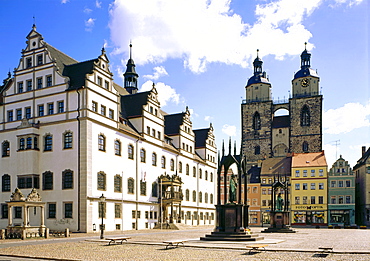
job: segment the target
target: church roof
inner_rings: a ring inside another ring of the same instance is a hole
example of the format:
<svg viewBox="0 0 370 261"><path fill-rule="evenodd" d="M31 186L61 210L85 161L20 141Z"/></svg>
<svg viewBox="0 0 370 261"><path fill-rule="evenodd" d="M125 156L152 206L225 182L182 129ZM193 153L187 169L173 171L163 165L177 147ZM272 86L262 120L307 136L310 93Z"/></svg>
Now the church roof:
<svg viewBox="0 0 370 261"><path fill-rule="evenodd" d="M266 78L262 76L264 75L252 75L254 76L250 77L247 83L247 87L248 86L252 84L259 83L265 83L270 84L269 80Z"/></svg>
<svg viewBox="0 0 370 261"><path fill-rule="evenodd" d="M280 128L289 127L290 125L290 117L289 115L286 115L282 116L276 116L273 118L272 127L273 128Z"/></svg>
<svg viewBox="0 0 370 261"><path fill-rule="evenodd" d="M284 174L290 174L291 170L292 162L292 158L290 157L277 157L273 158L268 158L262 161L261 171L261 175L271 174L275 174L275 175L279 174L283 175Z"/></svg>
<svg viewBox="0 0 370 261"><path fill-rule="evenodd" d="M295 79L303 77L311 76L315 77L319 77L317 73L314 69L310 68L304 68L300 70L296 73L295 72L294 79Z"/></svg>

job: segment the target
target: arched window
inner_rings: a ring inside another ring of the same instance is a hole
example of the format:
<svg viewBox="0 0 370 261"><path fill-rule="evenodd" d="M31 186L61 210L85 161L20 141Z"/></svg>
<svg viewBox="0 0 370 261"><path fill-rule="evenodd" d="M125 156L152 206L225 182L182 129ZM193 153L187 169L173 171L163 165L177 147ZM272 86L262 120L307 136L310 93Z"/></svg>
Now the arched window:
<svg viewBox="0 0 370 261"><path fill-rule="evenodd" d="M207 203L208 203L208 193L205 193L205 195L204 202Z"/></svg>
<svg viewBox="0 0 370 261"><path fill-rule="evenodd" d="M202 203L202 192L199 192L199 202Z"/></svg>
<svg viewBox="0 0 370 261"><path fill-rule="evenodd" d="M52 136L50 135L46 135L44 138L44 151L51 151L52 149Z"/></svg>
<svg viewBox="0 0 370 261"><path fill-rule="evenodd" d="M213 194L210 194L210 204L213 204Z"/></svg>
<svg viewBox="0 0 370 261"><path fill-rule="evenodd" d="M73 189L73 171L69 169L68 169L62 172L62 189Z"/></svg>
<svg viewBox="0 0 370 261"><path fill-rule="evenodd" d="M26 142L26 149L32 149L32 137L27 137Z"/></svg>
<svg viewBox="0 0 370 261"><path fill-rule="evenodd" d="M71 132L67 131L69 132L64 133L64 149L71 149L72 147L72 140L73 142L72 136L72 132Z"/></svg>
<svg viewBox="0 0 370 261"><path fill-rule="evenodd" d="M156 153L152 153L152 165L155 166L157 165L157 157Z"/></svg>
<svg viewBox="0 0 370 261"><path fill-rule="evenodd" d="M193 170L193 177L196 177L196 167L194 165Z"/></svg>
<svg viewBox="0 0 370 261"><path fill-rule="evenodd" d="M208 173L209 172L205 171L205 180L208 180Z"/></svg>
<svg viewBox="0 0 370 261"><path fill-rule="evenodd" d="M20 138L19 143L19 150L24 150L25 148L25 139L24 138Z"/></svg>
<svg viewBox="0 0 370 261"><path fill-rule="evenodd" d="M97 177L97 189L100 190L106 190L106 175L105 173L101 171L102 172L98 172Z"/></svg>
<svg viewBox="0 0 370 261"><path fill-rule="evenodd" d="M128 145L128 158L130 159L134 159L134 154L133 150L134 152L133 145L129 144L131 145Z"/></svg>
<svg viewBox="0 0 370 261"><path fill-rule="evenodd" d="M152 197L158 197L158 186L157 182L153 182L152 185Z"/></svg>
<svg viewBox="0 0 370 261"><path fill-rule="evenodd" d="M186 201L189 201L190 200L190 196L189 189L186 189L185 194Z"/></svg>
<svg viewBox="0 0 370 261"><path fill-rule="evenodd" d="M174 161L172 158L170 161L170 170L173 171L174 171Z"/></svg>
<svg viewBox="0 0 370 261"><path fill-rule="evenodd" d="M49 171L47 171L43 173L43 190L52 190L53 188L53 173Z"/></svg>
<svg viewBox="0 0 370 261"><path fill-rule="evenodd" d="M146 196L146 181L142 180L140 180L140 195L145 196Z"/></svg>
<svg viewBox="0 0 370 261"><path fill-rule="evenodd" d="M130 194L134 194L134 179L132 178L128 178L127 185L128 193Z"/></svg>
<svg viewBox="0 0 370 261"><path fill-rule="evenodd" d="M210 176L210 182L213 182L213 173L211 171Z"/></svg>
<svg viewBox="0 0 370 261"><path fill-rule="evenodd" d="M105 136L101 134L98 136L98 149L101 151L105 151Z"/></svg>
<svg viewBox="0 0 370 261"><path fill-rule="evenodd" d="M11 190L11 182L10 175L6 174L5 173L2 177L2 192L10 192Z"/></svg>
<svg viewBox="0 0 370 261"><path fill-rule="evenodd" d="M196 202L196 192L194 189L192 195L193 193L193 202Z"/></svg>
<svg viewBox="0 0 370 261"><path fill-rule="evenodd" d="M121 175L117 174L114 177L114 192L122 192L122 179Z"/></svg>
<svg viewBox="0 0 370 261"><path fill-rule="evenodd" d="M9 157L10 155L10 143L8 141L4 141L2 144L2 157Z"/></svg>
<svg viewBox="0 0 370 261"><path fill-rule="evenodd" d="M302 145L302 148L303 152L308 152L309 150L309 146L308 142L304 141Z"/></svg>
<svg viewBox="0 0 370 261"><path fill-rule="evenodd" d="M310 113L309 109L307 105L304 105L301 111L301 126L310 126Z"/></svg>
<svg viewBox="0 0 370 261"><path fill-rule="evenodd" d="M253 129L255 130L259 130L261 129L261 125L260 114L257 112L255 112L253 116Z"/></svg>
<svg viewBox="0 0 370 261"><path fill-rule="evenodd" d="M179 165L179 173L182 173L182 162L180 160Z"/></svg>
<svg viewBox="0 0 370 261"><path fill-rule="evenodd" d="M164 156L162 156L161 159L161 167L164 168L166 167L166 160Z"/></svg>
<svg viewBox="0 0 370 261"><path fill-rule="evenodd" d="M116 155L120 156L121 154L121 142L119 140L115 140L114 142L114 146L115 154Z"/></svg>
<svg viewBox="0 0 370 261"><path fill-rule="evenodd" d="M141 149L140 152L140 161L144 163L146 162L146 153L145 149Z"/></svg>
<svg viewBox="0 0 370 261"><path fill-rule="evenodd" d="M199 169L199 179L202 179L202 169Z"/></svg>
<svg viewBox="0 0 370 261"><path fill-rule="evenodd" d="M189 164L186 164L186 175L189 175Z"/></svg>
<svg viewBox="0 0 370 261"><path fill-rule="evenodd" d="M36 137L34 137L34 149L38 149L38 138Z"/></svg>
<svg viewBox="0 0 370 261"><path fill-rule="evenodd" d="M260 155L260 145L259 147L258 145L254 147L254 154L256 155Z"/></svg>

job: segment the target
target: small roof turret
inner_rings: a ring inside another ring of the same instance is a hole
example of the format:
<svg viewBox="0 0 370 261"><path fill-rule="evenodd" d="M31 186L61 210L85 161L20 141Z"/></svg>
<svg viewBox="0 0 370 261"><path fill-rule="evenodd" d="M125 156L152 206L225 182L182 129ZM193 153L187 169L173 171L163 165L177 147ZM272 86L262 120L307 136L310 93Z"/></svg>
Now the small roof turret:
<svg viewBox="0 0 370 261"><path fill-rule="evenodd" d="M135 68L135 64L132 58L132 46L131 42L129 46L130 48L130 56L126 66L127 66L126 71L124 74L124 88L131 94L137 93L138 88L137 87L137 81L139 76L136 72Z"/></svg>
<svg viewBox="0 0 370 261"><path fill-rule="evenodd" d="M310 65L311 53L308 52L306 46L307 48L307 42L305 42L305 49L301 54L301 69L294 75L294 79L304 77L311 76L318 77L318 76L315 70L312 69Z"/></svg>
<svg viewBox="0 0 370 261"><path fill-rule="evenodd" d="M266 76L266 72L263 72L262 67L263 62L261 58L259 58L258 53L259 53L259 49L257 49L257 56L254 61L253 63L254 69L254 74L253 76L249 78L247 85L248 86L255 83L265 83L270 84L270 83Z"/></svg>

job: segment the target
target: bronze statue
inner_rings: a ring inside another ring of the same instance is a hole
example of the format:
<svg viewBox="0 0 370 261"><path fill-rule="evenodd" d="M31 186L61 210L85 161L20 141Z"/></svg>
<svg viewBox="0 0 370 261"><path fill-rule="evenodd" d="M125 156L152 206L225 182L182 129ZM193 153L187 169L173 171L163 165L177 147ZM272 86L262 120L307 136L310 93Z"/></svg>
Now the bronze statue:
<svg viewBox="0 0 370 261"><path fill-rule="evenodd" d="M284 204L282 196L281 198L281 193L279 193L277 198L276 201L276 211L282 211L283 209L283 204Z"/></svg>
<svg viewBox="0 0 370 261"><path fill-rule="evenodd" d="M233 174L232 174L230 179L229 190L229 202L232 203L235 201L236 201L237 185L238 185L237 182L236 176Z"/></svg>

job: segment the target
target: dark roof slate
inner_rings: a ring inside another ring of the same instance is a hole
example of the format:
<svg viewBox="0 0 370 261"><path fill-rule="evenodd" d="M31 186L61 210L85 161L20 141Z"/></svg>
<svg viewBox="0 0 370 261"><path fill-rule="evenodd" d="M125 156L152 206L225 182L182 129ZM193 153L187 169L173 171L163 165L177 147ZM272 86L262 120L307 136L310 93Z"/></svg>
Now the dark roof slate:
<svg viewBox="0 0 370 261"><path fill-rule="evenodd" d="M148 92L142 92L134 94L121 96L121 113L123 118L129 118L141 116L143 115L143 107L146 103L147 105L148 97L151 91L146 91Z"/></svg>
<svg viewBox="0 0 370 261"><path fill-rule="evenodd" d="M272 127L273 128L280 128L289 127L290 125L290 117L289 115L287 115L282 116L277 116L273 118Z"/></svg>
<svg viewBox="0 0 370 261"><path fill-rule="evenodd" d="M164 115L164 122L165 126L164 130L166 135L170 135L179 134L180 127L183 123L185 112L181 112L183 113L172 114Z"/></svg>
<svg viewBox="0 0 370 261"><path fill-rule="evenodd" d="M206 145L206 141L208 137L208 134L210 129L208 128L204 129L194 130L193 131L195 135L195 147L197 148L201 147L205 147Z"/></svg>

